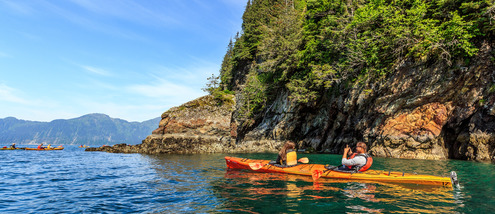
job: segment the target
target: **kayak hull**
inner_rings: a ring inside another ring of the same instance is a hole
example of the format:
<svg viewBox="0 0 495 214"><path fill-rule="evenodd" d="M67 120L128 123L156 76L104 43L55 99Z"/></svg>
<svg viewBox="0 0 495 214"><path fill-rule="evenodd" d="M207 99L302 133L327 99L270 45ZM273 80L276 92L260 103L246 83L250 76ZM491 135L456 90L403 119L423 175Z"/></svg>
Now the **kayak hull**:
<svg viewBox="0 0 495 214"><path fill-rule="evenodd" d="M421 175L409 173L384 171L380 170L368 170L364 172L353 173L330 170L326 169L324 164L300 164L296 166L283 168L268 164L270 160L254 160L245 158L231 157L225 157L227 167L231 169L242 169L253 170L248 164L253 163L260 164L264 166L257 170L258 172L273 173L283 173L301 175L312 176L314 172L318 170L322 172L320 179L323 178L357 180L361 180L381 182L400 183L406 183L426 185L452 186L451 178L449 177L426 175Z"/></svg>
<svg viewBox="0 0 495 214"><path fill-rule="evenodd" d="M31 148L25 148L25 150L30 150L43 151L58 150L62 150L65 148L61 148L57 147L58 148L54 148L46 149L48 148L43 149Z"/></svg>
<svg viewBox="0 0 495 214"><path fill-rule="evenodd" d="M26 148L0 148L0 150L23 150Z"/></svg>

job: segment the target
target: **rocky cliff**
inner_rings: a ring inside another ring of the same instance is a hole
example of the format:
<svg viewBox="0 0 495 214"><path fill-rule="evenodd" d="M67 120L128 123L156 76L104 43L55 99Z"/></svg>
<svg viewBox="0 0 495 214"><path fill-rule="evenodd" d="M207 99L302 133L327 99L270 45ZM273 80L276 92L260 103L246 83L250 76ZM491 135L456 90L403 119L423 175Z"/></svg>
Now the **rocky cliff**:
<svg viewBox="0 0 495 214"><path fill-rule="evenodd" d="M455 67L429 66L405 67L385 82L371 82L353 85L350 90L343 90L338 93L329 93L320 100L310 105L301 105L290 100L288 91L280 91L276 100L270 104L261 120L250 129L243 127L244 121L235 117L237 109L234 101L222 104L211 96L202 97L164 112L156 130L138 145L129 145L121 144L111 147L91 148L86 151L99 151L155 154L168 153L276 152L284 141L289 139L297 142L299 149L317 152L339 153L346 144L354 144L358 141L367 141L370 147L370 152L373 156L418 159L457 159L483 161L495 161L495 68L493 60L493 44L484 44L481 54L475 58L476 64L470 67Z"/></svg>
<svg viewBox="0 0 495 214"><path fill-rule="evenodd" d="M404 67L385 82L369 82L354 85L348 90L341 89L340 93L329 93L320 100L311 105L300 105L290 101L288 92L280 92L275 101L269 105L260 123L246 133L244 140L293 139L299 141L299 148L308 149L320 152L340 153L346 144L354 144L358 141L365 141L369 143L371 154L375 156L401 158L424 159L457 159L483 161L495 161L495 68L493 58L493 44L485 43L479 56L475 58L475 65L468 67L418 66Z"/></svg>
<svg viewBox="0 0 495 214"><path fill-rule="evenodd" d="M221 72L223 84L237 92L238 102L232 118L237 128L237 141L280 140L290 139L298 142L298 148L320 152L341 153L346 144L354 145L358 141L367 141L372 155L384 157L426 159L457 159L495 162L495 65L495 27L495 5L492 1L260 1L253 1L245 10L243 27L244 33L227 53ZM246 114L244 108L254 104L259 104ZM276 6L283 10L270 10Z"/></svg>

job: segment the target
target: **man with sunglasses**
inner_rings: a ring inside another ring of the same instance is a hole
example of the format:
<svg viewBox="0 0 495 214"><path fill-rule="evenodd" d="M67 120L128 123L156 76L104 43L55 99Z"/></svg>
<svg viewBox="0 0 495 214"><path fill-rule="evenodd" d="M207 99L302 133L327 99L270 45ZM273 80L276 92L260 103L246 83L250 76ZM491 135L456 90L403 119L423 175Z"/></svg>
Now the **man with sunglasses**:
<svg viewBox="0 0 495 214"><path fill-rule="evenodd" d="M356 146L356 152L354 153L353 154L351 149L347 144L344 150L344 151L342 159L342 166L338 168L341 170L356 171L360 171L362 172L367 170L371 165L373 161L370 155L367 154L367 145L363 142L358 142ZM350 156L348 159L348 155Z"/></svg>

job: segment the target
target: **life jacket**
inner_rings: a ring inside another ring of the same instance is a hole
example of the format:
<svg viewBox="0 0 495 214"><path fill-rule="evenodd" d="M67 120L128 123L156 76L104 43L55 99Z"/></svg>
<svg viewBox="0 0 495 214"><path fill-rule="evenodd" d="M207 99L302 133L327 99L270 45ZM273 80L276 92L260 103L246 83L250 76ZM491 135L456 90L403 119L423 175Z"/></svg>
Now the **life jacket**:
<svg viewBox="0 0 495 214"><path fill-rule="evenodd" d="M362 154L354 153L347 159L351 159L357 156L361 156L365 158L366 160L366 161L365 165L361 166L346 166L350 169L355 169L357 171L363 172L370 168L371 164L372 166L373 161L372 157L368 154L366 153Z"/></svg>
<svg viewBox="0 0 495 214"><path fill-rule="evenodd" d="M286 165L290 165L289 166L293 165L297 165L297 155L296 151L292 150L290 150L287 152L286 159Z"/></svg>

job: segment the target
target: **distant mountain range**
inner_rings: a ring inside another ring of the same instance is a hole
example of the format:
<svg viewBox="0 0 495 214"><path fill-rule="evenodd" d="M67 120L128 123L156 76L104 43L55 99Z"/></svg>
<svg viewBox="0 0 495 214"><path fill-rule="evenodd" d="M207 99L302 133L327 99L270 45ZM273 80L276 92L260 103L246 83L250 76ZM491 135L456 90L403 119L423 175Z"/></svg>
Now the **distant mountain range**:
<svg viewBox="0 0 495 214"><path fill-rule="evenodd" d="M49 122L43 122L20 120L13 117L8 117L0 120L0 145L5 146L14 143L19 145L28 144L38 144L40 143L58 145L96 145L125 143L128 144L138 144L148 136L153 130L157 128L161 118L156 118L142 122L129 122L125 120L110 117L104 114L90 114L72 119L60 119Z"/></svg>

